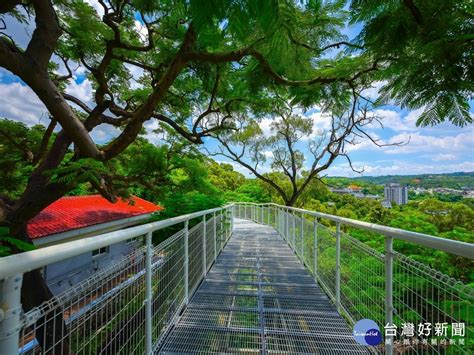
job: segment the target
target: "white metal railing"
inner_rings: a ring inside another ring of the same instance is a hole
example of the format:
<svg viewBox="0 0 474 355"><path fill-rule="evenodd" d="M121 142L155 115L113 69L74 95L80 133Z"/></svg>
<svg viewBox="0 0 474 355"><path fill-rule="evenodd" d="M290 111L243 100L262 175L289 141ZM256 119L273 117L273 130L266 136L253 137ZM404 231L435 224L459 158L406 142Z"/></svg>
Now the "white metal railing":
<svg viewBox="0 0 474 355"><path fill-rule="evenodd" d="M311 211L272 204L235 203L227 206L160 221L76 241L70 242L0 259L0 354L66 353L83 354L150 353L160 345L168 331L210 268L231 235L234 216L275 227L335 304L340 312L350 321L369 318L380 324L410 322L467 323L472 313L474 290L469 287L395 251L392 242L397 239L460 256L474 258L474 245ZM134 237L142 238L143 246L113 265L31 310L22 312L20 294L23 274L61 260L130 239ZM345 227L357 228L380 234L385 238L385 252L381 253L352 237ZM152 233L177 224L185 224L181 230L157 246L152 246ZM444 353L440 349L430 344L422 345L432 353ZM450 345L454 352L462 352L466 349L460 345ZM388 343L383 350L390 355L394 349Z"/></svg>
<svg viewBox="0 0 474 355"><path fill-rule="evenodd" d="M98 353L105 354L150 354L158 345L209 270L231 235L232 227L232 206L225 206L126 229L6 257L0 259L0 354L61 354L65 353L84 354ZM29 311L23 312L20 299L23 275L28 272L68 258L121 242L136 237L144 241L142 246L111 266ZM152 234L176 224L185 224L181 230L157 246L152 245ZM190 223L195 225L189 228Z"/></svg>
<svg viewBox="0 0 474 355"><path fill-rule="evenodd" d="M398 344L398 351L409 353L446 353L447 348L453 353L469 353L472 345L468 344L472 325L468 325L474 303L474 289L394 250L393 243L395 239L430 248L432 252L442 251L458 256L474 259L474 245L466 243L321 213L302 209L273 204L236 203L234 207L234 216L272 226L277 229L302 262L309 270L335 304L340 312L352 323L360 319L369 318L380 324L410 324L430 323L432 328L437 324L447 324L449 332L453 323L466 323L465 339L454 344L449 342L436 345L426 342L420 338L419 345L411 345ZM385 252L381 253L361 242L343 230L343 226L366 230L382 236L385 240ZM387 354L393 354L396 338L387 337L384 346L379 349Z"/></svg>

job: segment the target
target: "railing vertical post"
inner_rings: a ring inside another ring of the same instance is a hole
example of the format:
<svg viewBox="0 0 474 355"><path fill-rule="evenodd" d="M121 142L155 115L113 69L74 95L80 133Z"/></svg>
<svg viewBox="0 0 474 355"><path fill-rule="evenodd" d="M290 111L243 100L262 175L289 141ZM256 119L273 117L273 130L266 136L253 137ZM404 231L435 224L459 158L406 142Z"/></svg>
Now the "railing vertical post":
<svg viewBox="0 0 474 355"><path fill-rule="evenodd" d="M276 208L276 224L278 227L280 233L281 235L283 230L282 225L282 213L280 208Z"/></svg>
<svg viewBox="0 0 474 355"><path fill-rule="evenodd" d="M206 215L203 215L203 230L202 243L203 263L203 277L204 279L207 273L207 248L206 244L207 240L207 224Z"/></svg>
<svg viewBox="0 0 474 355"><path fill-rule="evenodd" d="M219 236L219 251L221 251L223 242L223 236L225 235L224 224L224 214L222 208L219 212L220 218L219 225L220 223Z"/></svg>
<svg viewBox="0 0 474 355"><path fill-rule="evenodd" d="M230 233L230 236L233 232L234 227L235 211L235 205L233 205L230 211L231 215Z"/></svg>
<svg viewBox="0 0 474 355"><path fill-rule="evenodd" d="M385 236L385 241L385 323L389 325L389 326L393 325L393 241L392 237ZM388 336L385 340L385 354L389 355L393 355L393 336Z"/></svg>
<svg viewBox="0 0 474 355"><path fill-rule="evenodd" d="M217 256L217 231L216 214L217 213L213 212L213 233L214 251L214 261L216 260Z"/></svg>
<svg viewBox="0 0 474 355"><path fill-rule="evenodd" d="M184 247L185 251L184 262L184 273L185 295L185 303L187 306L189 299L189 284L188 280L189 274L189 256L188 252L189 252L188 248L189 226L189 220L184 221Z"/></svg>
<svg viewBox="0 0 474 355"><path fill-rule="evenodd" d="M291 216L292 223L291 223L293 227L291 235L292 235L293 243L293 250L296 254L296 220L295 216L296 217L294 213L292 213Z"/></svg>
<svg viewBox="0 0 474 355"><path fill-rule="evenodd" d="M152 260L153 254L152 237L152 233L150 232L146 234L146 263L145 267L146 283L146 290L145 313L145 319L146 321L145 328L146 353L147 355L152 354L152 290Z"/></svg>
<svg viewBox="0 0 474 355"><path fill-rule="evenodd" d="M21 330L20 316L22 308L21 305L21 290L23 275L21 274L17 274L8 277L1 281L0 282L0 308L3 312L3 319L0 320L0 354L18 354L20 330Z"/></svg>
<svg viewBox="0 0 474 355"><path fill-rule="evenodd" d="M335 289L336 297L336 305L339 312L340 312L341 308L340 289L340 275L341 271L340 266L340 244L341 230L341 226L340 222L337 222L336 225L336 276L335 285L336 291Z"/></svg>
<svg viewBox="0 0 474 355"><path fill-rule="evenodd" d="M315 280L317 280L317 275L318 269L317 265L318 255L318 220L316 216L314 219L314 234L313 253L313 259L314 263L313 268L313 272Z"/></svg>
<svg viewBox="0 0 474 355"><path fill-rule="evenodd" d="M277 211L276 206L272 205L271 204L270 209L273 211L271 216L273 216L273 218L270 217L270 221L275 228L279 228L277 226Z"/></svg>
<svg viewBox="0 0 474 355"><path fill-rule="evenodd" d="M303 265L305 264L304 255L304 216L302 212L301 217L300 233L301 243L301 258Z"/></svg>

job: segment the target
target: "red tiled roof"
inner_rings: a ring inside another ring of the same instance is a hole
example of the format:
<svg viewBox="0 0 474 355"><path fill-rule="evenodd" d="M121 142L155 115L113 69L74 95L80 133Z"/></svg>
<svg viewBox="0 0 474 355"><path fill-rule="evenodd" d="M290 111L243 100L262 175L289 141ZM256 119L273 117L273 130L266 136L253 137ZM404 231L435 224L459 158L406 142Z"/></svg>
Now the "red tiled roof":
<svg viewBox="0 0 474 355"><path fill-rule="evenodd" d="M54 202L42 211L28 223L27 230L31 239L39 238L58 233L122 219L154 212L164 209L163 208L145 200L134 196L130 199L134 200L133 206L126 201L119 199L116 203L112 203L99 195L90 195L86 196L74 196L64 197Z"/></svg>

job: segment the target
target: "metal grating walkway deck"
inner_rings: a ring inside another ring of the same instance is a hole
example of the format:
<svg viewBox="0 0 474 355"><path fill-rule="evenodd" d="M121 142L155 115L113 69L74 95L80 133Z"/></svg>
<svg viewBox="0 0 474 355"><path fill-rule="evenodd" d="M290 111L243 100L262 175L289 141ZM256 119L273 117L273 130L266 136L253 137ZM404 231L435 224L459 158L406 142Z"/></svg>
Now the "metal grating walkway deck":
<svg viewBox="0 0 474 355"><path fill-rule="evenodd" d="M340 317L335 308L282 238L273 228L257 224L249 221L236 219L234 233L223 251L161 347L160 352L164 354L203 353L243 353L282 354L286 353L337 354L364 354L369 353L366 348L356 343L346 322Z"/></svg>

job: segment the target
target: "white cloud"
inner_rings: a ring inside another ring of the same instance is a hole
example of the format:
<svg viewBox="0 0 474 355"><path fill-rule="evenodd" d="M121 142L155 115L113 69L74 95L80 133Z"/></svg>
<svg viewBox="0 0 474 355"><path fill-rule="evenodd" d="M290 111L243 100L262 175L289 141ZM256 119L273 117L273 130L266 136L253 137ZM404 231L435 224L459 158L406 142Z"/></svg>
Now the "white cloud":
<svg viewBox="0 0 474 355"><path fill-rule="evenodd" d="M101 4L96 0L86 0L86 2L94 8L99 16L102 17L104 13L104 10Z"/></svg>
<svg viewBox="0 0 474 355"><path fill-rule="evenodd" d="M143 87L143 85L138 82L138 78L139 79L143 76L144 72L145 71L141 68L127 63L124 63L125 68L129 71L132 77L129 82L132 89L137 89L141 87Z"/></svg>
<svg viewBox="0 0 474 355"><path fill-rule="evenodd" d="M390 165L377 165L354 163L354 166L359 170L364 167L364 171L362 175L369 176L394 175L402 175L423 174L436 172L437 173L467 172L474 171L474 161L465 161L460 163L446 164L443 165L437 164L410 163L405 161L395 161ZM348 164L339 164L331 167L327 172L329 176L346 176L350 177L357 176L362 176L352 171Z"/></svg>
<svg viewBox="0 0 474 355"><path fill-rule="evenodd" d="M435 137L437 136L424 135L419 132L416 132L411 134L407 133L402 133L391 137L388 141L389 143L402 142L409 142L407 145L387 147L383 151L388 154L402 154L425 153L431 153L435 155L440 153L471 152L474 141L472 133L460 133L453 136Z"/></svg>
<svg viewBox="0 0 474 355"><path fill-rule="evenodd" d="M263 154L266 158L270 159L274 157L273 152L271 151L264 151Z"/></svg>
<svg viewBox="0 0 474 355"><path fill-rule="evenodd" d="M121 131L115 127L110 125L102 124L93 129L91 133L91 137L94 141L95 142L99 144L104 144L108 142L113 138L117 137L120 133Z"/></svg>
<svg viewBox="0 0 474 355"><path fill-rule="evenodd" d="M329 131L331 128L331 117L328 113L323 113L319 111L320 112L315 112L309 115L308 117L312 119L313 122L312 133L309 137L304 137L306 138L302 140L307 140L317 138L315 137L322 134L325 132Z"/></svg>
<svg viewBox="0 0 474 355"><path fill-rule="evenodd" d="M405 117L401 117L400 113L396 111L387 109L375 109L371 114L375 117L381 122L382 126L376 120L370 125L367 127L373 129L378 129L387 128L397 132L404 131L412 131L417 130L416 123L416 119L420 116L416 117L415 110Z"/></svg>
<svg viewBox="0 0 474 355"><path fill-rule="evenodd" d="M361 93L362 96L371 100L376 100L379 96L379 92L382 87L383 86L388 83L385 81L377 81L379 82L375 82L372 87L364 90Z"/></svg>
<svg viewBox="0 0 474 355"><path fill-rule="evenodd" d="M405 122L411 127L416 127L416 123L418 119L424 111L425 108L423 107L409 112L404 118Z"/></svg>
<svg viewBox="0 0 474 355"><path fill-rule="evenodd" d="M144 127L147 133L145 134L145 138L150 142L153 144L158 146L158 145L162 144L167 137L166 131L164 131L159 133L153 132L156 130L160 127L160 124L158 120L152 119L153 120L149 120L144 123Z"/></svg>
<svg viewBox="0 0 474 355"><path fill-rule="evenodd" d="M7 15L2 17L3 22L4 21L6 29L5 28L4 32L11 36L17 45L22 48L26 48L31 38L31 36L35 28L35 21L29 21L27 15L27 19L26 23L20 23L15 17ZM20 10L20 13L25 14L24 10Z"/></svg>
<svg viewBox="0 0 474 355"><path fill-rule="evenodd" d="M447 153L445 154L437 154L432 157L431 158L432 161L452 161L457 159L456 155Z"/></svg>
<svg viewBox="0 0 474 355"><path fill-rule="evenodd" d="M16 82L7 84L0 83L0 92L2 93L0 96L0 117L3 117L19 121L31 126L32 125L40 123L41 120L47 119L47 111L45 107L33 91L28 87L19 83Z"/></svg>
<svg viewBox="0 0 474 355"><path fill-rule="evenodd" d="M140 22L141 21L135 20L134 25L135 25L135 29L139 35L140 38L142 42L146 43L148 39L148 31L145 25Z"/></svg>
<svg viewBox="0 0 474 355"><path fill-rule="evenodd" d="M271 124L275 121L272 119L268 118L264 118L259 122L259 126L264 136L269 137L271 134Z"/></svg>
<svg viewBox="0 0 474 355"><path fill-rule="evenodd" d="M90 82L87 78L80 83L79 84L75 81L71 79L66 88L65 92L76 97L82 101L86 103L90 104L92 100L92 87Z"/></svg>
<svg viewBox="0 0 474 355"><path fill-rule="evenodd" d="M345 148L347 152L351 152L368 150L381 149L377 145L372 142L369 138L363 137L360 137L356 138L356 144L347 144ZM384 144L386 143L378 134L371 132L370 133L370 137L375 140L378 144Z"/></svg>

